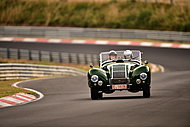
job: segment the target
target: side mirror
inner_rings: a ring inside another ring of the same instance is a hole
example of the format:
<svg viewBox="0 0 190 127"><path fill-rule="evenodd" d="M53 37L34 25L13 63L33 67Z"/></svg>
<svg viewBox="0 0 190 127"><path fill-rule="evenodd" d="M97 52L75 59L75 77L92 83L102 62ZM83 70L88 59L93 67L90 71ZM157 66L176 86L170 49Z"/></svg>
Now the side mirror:
<svg viewBox="0 0 190 127"><path fill-rule="evenodd" d="M92 68L95 66L92 64L89 65L91 69Z"/></svg>
<svg viewBox="0 0 190 127"><path fill-rule="evenodd" d="M146 60L143 62L146 64L148 64L148 61Z"/></svg>

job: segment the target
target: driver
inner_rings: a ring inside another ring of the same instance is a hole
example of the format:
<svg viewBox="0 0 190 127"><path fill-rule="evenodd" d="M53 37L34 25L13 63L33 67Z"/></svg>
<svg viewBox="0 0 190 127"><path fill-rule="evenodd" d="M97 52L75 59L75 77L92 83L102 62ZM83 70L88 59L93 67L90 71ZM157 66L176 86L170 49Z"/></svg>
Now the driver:
<svg viewBox="0 0 190 127"><path fill-rule="evenodd" d="M125 51L124 52L124 58L128 60L131 60L133 58L132 55L132 51L131 50L127 50Z"/></svg>
<svg viewBox="0 0 190 127"><path fill-rule="evenodd" d="M116 60L117 58L117 52L113 50L112 49L109 53L109 57L108 60Z"/></svg>

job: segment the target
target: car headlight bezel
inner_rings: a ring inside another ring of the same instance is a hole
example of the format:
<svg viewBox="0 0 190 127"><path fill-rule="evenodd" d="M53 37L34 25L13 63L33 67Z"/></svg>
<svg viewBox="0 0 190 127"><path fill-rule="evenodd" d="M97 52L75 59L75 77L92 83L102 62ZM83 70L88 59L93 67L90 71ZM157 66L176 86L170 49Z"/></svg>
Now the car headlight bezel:
<svg viewBox="0 0 190 127"><path fill-rule="evenodd" d="M96 75L92 75L91 77L91 81L94 83L98 82L99 77Z"/></svg>
<svg viewBox="0 0 190 127"><path fill-rule="evenodd" d="M140 76L141 81L142 80L146 80L148 76L147 75L146 73L141 73Z"/></svg>

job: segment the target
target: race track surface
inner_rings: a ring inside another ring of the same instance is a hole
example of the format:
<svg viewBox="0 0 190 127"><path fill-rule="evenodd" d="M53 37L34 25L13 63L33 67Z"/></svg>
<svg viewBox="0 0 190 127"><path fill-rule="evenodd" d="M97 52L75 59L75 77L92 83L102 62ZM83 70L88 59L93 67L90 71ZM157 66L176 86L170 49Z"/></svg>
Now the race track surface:
<svg viewBox="0 0 190 127"><path fill-rule="evenodd" d="M34 89L42 92L45 96L42 100L28 104L19 106L0 109L0 127L135 127L190 127L190 77L190 50L180 49L157 48L143 47L121 46L91 45L82 45L38 44L31 47L32 43L23 44L21 43L12 43L1 42L0 47L10 47L28 49L43 49L54 51L97 53L107 50L116 49L120 50L127 49L139 49L144 52L143 58L147 59L151 62L163 65L167 71L163 73L156 73L152 74L152 90L151 88L152 97L147 99L142 98L142 92L136 93L122 92L118 92L108 95L104 95L103 100L99 100L91 101L89 94L89 90L86 77L65 77L48 79L38 80L20 84L20 86Z"/></svg>

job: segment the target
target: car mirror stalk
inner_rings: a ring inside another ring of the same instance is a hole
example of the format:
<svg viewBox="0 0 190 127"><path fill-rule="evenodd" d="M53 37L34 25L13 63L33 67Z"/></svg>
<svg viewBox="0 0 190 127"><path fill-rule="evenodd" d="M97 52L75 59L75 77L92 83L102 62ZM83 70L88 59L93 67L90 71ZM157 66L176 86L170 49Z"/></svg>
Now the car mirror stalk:
<svg viewBox="0 0 190 127"><path fill-rule="evenodd" d="M147 66L148 62L146 59L144 62Z"/></svg>
<svg viewBox="0 0 190 127"><path fill-rule="evenodd" d="M95 66L92 64L89 65L91 69L92 68Z"/></svg>

